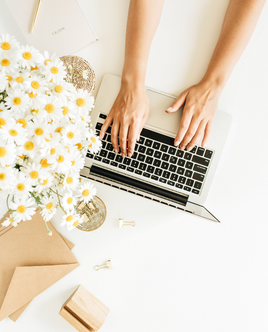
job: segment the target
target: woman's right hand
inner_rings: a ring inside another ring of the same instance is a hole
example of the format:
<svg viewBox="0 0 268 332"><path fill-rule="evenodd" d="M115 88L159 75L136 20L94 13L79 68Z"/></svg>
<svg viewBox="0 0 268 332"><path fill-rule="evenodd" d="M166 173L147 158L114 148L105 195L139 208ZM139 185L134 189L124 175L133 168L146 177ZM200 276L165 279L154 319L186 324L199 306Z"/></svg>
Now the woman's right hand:
<svg viewBox="0 0 268 332"><path fill-rule="evenodd" d="M134 87L127 84L122 83L120 91L100 131L100 139L103 138L108 127L112 124L111 135L111 141L115 152L119 153L118 138L119 136L119 141L122 157L128 156L131 157L134 152L135 144L145 123L149 116L150 109L149 108L149 101L145 91L144 85Z"/></svg>

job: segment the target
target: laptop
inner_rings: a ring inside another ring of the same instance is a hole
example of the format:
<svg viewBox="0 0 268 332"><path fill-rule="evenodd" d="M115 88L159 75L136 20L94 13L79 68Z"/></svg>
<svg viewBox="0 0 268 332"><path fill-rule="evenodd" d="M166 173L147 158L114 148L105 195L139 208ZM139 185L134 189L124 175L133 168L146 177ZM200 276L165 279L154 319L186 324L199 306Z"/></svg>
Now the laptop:
<svg viewBox="0 0 268 332"><path fill-rule="evenodd" d="M181 150L173 145L179 126L182 114L182 109L175 113L168 114L164 111L172 105L177 97L146 87L146 93L149 99L150 107L150 115L140 135L140 139L135 146L135 151L132 157L127 157L123 159L120 153L116 154L111 143L111 125L108 129L102 141L103 145L98 154L87 153L84 167L81 172L81 176L113 187L160 203L213 221L220 222L217 218L203 206L205 202L232 122L232 115L218 110L214 118L212 131L206 148L196 145L190 152ZM116 98L121 86L121 78L111 74L105 74L102 80L91 117L97 134L98 134Z"/></svg>

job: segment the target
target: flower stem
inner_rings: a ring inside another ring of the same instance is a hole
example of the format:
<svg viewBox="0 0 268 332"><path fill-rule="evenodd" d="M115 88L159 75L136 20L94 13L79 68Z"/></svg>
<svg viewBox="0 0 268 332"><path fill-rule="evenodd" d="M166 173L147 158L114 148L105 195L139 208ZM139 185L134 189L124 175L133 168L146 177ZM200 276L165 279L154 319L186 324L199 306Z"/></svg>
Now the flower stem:
<svg viewBox="0 0 268 332"><path fill-rule="evenodd" d="M8 213L10 214L11 217L13 213L13 209L12 212L9 207L8 201L10 194L7 196L6 203L8 209Z"/></svg>
<svg viewBox="0 0 268 332"><path fill-rule="evenodd" d="M63 197L57 193L59 192L56 192L58 199L58 203L60 207L65 214L67 214L67 213L62 206L60 200L59 196Z"/></svg>
<svg viewBox="0 0 268 332"><path fill-rule="evenodd" d="M54 190L50 188L50 190L58 196L62 198L63 196L59 194L59 193L54 191Z"/></svg>

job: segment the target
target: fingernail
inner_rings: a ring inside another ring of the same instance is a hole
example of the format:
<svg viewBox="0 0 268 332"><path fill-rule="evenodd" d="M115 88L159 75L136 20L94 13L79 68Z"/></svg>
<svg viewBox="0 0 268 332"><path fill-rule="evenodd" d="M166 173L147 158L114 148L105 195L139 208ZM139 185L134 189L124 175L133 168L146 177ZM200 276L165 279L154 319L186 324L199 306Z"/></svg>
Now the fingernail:
<svg viewBox="0 0 268 332"><path fill-rule="evenodd" d="M100 133L99 138L102 139L103 137L102 133L101 135Z"/></svg>
<svg viewBox="0 0 268 332"><path fill-rule="evenodd" d="M191 151L193 147L194 146L187 146L187 151Z"/></svg>
<svg viewBox="0 0 268 332"><path fill-rule="evenodd" d="M140 136L138 136L137 139L138 142L140 140Z"/></svg>
<svg viewBox="0 0 268 332"><path fill-rule="evenodd" d="M174 144L176 146L180 145L179 144L179 141L175 141Z"/></svg>
<svg viewBox="0 0 268 332"><path fill-rule="evenodd" d="M181 146L180 149L180 150L184 150L185 148L185 146Z"/></svg>
<svg viewBox="0 0 268 332"><path fill-rule="evenodd" d="M122 153L122 158L125 158L126 154L125 156L125 153Z"/></svg>
<svg viewBox="0 0 268 332"><path fill-rule="evenodd" d="M113 150L115 151L113 152L118 153L118 149L117 148Z"/></svg>
<svg viewBox="0 0 268 332"><path fill-rule="evenodd" d="M128 156L131 157L132 155L131 151L130 153L129 151Z"/></svg>
<svg viewBox="0 0 268 332"><path fill-rule="evenodd" d="M166 112L168 112L172 110L172 107L170 107L166 109Z"/></svg>

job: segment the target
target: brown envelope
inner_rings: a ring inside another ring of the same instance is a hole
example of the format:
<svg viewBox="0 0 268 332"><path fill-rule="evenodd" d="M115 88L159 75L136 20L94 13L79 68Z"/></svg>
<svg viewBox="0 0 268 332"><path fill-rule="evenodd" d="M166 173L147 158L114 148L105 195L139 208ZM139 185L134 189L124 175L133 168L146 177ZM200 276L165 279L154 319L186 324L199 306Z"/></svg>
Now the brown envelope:
<svg viewBox="0 0 268 332"><path fill-rule="evenodd" d="M52 236L47 235L46 227L41 215L38 211L30 221L23 222L17 227L0 227L0 321L8 316L15 321L25 309L32 299L67 274L80 265L70 250L74 245L57 232L51 223L48 223L49 227L53 232ZM5 219L3 218L0 223Z"/></svg>

